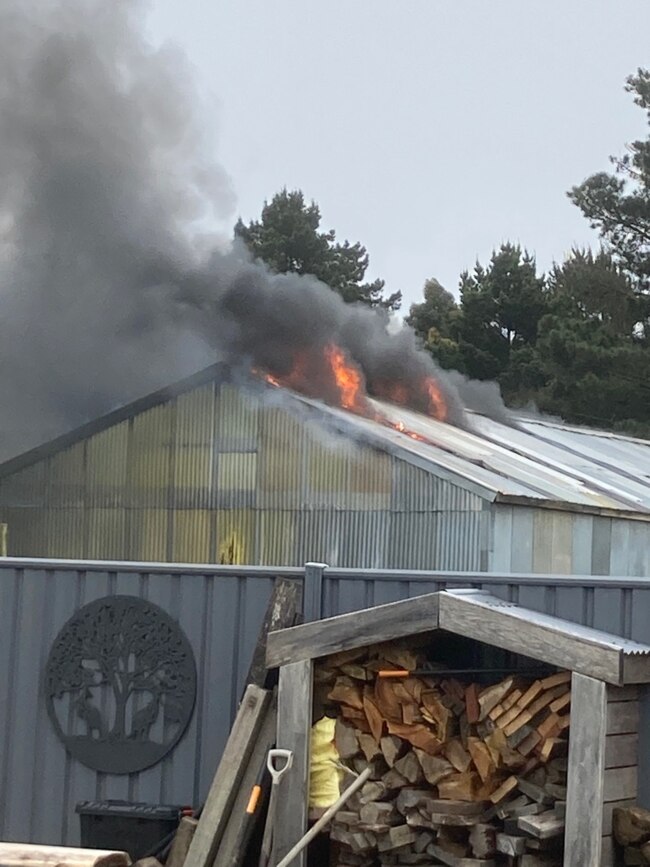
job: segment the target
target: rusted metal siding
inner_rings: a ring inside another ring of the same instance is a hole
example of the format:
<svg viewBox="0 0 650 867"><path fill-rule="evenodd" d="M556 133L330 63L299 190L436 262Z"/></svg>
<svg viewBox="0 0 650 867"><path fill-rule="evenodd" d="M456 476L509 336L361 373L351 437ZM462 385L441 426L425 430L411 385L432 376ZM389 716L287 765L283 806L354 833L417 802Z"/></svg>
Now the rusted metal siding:
<svg viewBox="0 0 650 867"><path fill-rule="evenodd" d="M263 403L254 394L214 382L168 399L0 481L0 520L8 524L8 550L11 555L183 562L250 563L284 565L318 559L340 566L367 568L479 568L487 553L489 518L482 497L384 452L333 433L282 405Z"/></svg>

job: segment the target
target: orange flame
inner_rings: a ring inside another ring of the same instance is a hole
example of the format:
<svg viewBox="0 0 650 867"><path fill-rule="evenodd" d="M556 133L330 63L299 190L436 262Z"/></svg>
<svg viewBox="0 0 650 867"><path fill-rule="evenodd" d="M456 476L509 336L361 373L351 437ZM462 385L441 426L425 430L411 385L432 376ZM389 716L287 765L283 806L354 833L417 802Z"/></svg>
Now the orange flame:
<svg viewBox="0 0 650 867"><path fill-rule="evenodd" d="M339 346L331 342L323 348L322 355L311 356L303 352L296 352L293 357L293 364L287 373L267 372L254 369L252 373L262 376L270 384L276 387L288 387L307 396L318 398L364 417L376 420L417 441L428 442L427 438L409 429L402 421L393 422L375 411L367 397L363 373ZM448 412L445 400L439 385L433 377L427 377L415 386L400 382L385 381L374 383L375 393L396 404L426 411L429 415L442 421L446 420ZM323 377L325 371L328 375Z"/></svg>
<svg viewBox="0 0 650 867"><path fill-rule="evenodd" d="M354 411L362 411L365 415L365 396L362 376L359 370L348 361L342 349L334 344L330 344L325 347L324 353L333 375L335 383L339 393L340 404L343 408Z"/></svg>
<svg viewBox="0 0 650 867"><path fill-rule="evenodd" d="M428 395L429 403L429 414L441 421L447 420L448 411L447 406L439 386L433 377L428 377L425 382L425 389Z"/></svg>

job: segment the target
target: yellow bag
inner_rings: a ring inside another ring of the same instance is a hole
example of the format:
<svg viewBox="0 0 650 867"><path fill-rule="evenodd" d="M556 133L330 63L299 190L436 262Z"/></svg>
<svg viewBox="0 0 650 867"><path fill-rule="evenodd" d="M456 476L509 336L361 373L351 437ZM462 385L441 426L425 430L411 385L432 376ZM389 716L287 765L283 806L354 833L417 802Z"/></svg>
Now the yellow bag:
<svg viewBox="0 0 650 867"><path fill-rule="evenodd" d="M336 720L325 717L312 726L311 735L309 806L317 809L327 808L337 801L340 795L340 782L342 774L335 763L340 759L334 741Z"/></svg>

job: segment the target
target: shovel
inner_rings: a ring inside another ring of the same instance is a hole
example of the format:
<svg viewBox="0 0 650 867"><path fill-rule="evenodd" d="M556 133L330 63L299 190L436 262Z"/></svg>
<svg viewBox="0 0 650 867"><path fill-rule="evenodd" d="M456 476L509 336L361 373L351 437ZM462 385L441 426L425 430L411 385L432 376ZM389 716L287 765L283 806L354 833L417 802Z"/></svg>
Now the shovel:
<svg viewBox="0 0 650 867"><path fill-rule="evenodd" d="M266 867L270 862L277 796L280 780L291 767L293 760L293 754L290 750L282 749L270 749L267 758L267 768L271 776L272 782L267 815L260 854L259 867Z"/></svg>
<svg viewBox="0 0 650 867"><path fill-rule="evenodd" d="M372 772L372 767L367 767L343 793L342 793L337 802L330 806L322 816L312 827L294 846L280 862L275 867L288 867L295 859L321 831L330 821L333 817L345 804L348 800L368 779Z"/></svg>

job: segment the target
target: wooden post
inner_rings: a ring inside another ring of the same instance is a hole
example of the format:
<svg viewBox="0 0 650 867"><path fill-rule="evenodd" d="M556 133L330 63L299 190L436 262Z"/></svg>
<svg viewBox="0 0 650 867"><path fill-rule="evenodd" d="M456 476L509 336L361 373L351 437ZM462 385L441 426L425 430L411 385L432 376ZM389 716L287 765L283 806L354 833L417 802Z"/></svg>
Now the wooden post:
<svg viewBox="0 0 650 867"><path fill-rule="evenodd" d="M293 763L291 769L280 781L277 802L277 811L275 819L272 864L277 865L307 831L311 720L312 712L312 663L310 659L281 666L279 677L278 704L277 747L293 751ZM295 867L306 867L306 852L303 851L295 860Z"/></svg>
<svg viewBox="0 0 650 867"><path fill-rule="evenodd" d="M269 674L266 662L266 649L268 633L294 626L299 621L302 604L302 585L300 581L291 579L276 578L263 624L260 631L246 681L246 685L253 684L265 688L269 688Z"/></svg>
<svg viewBox="0 0 650 867"><path fill-rule="evenodd" d="M165 863L166 867L183 867L195 832L198 824L198 820L185 815L181 820L170 850L170 852Z"/></svg>
<svg viewBox="0 0 650 867"><path fill-rule="evenodd" d="M265 719L258 734L244 773L213 863L219 867L240 867L251 862L251 857L248 851L250 839L263 814L259 804L251 815L246 812L255 785L259 783L260 771L264 768L269 750L273 748L276 736L276 710L274 702L266 709Z"/></svg>
<svg viewBox="0 0 650 867"><path fill-rule="evenodd" d="M564 867L576 867L580 865L601 865L605 763L605 745L607 721L607 691L605 682L575 672L572 676L571 695L571 717L569 745L568 779L565 838Z"/></svg>
<svg viewBox="0 0 650 867"><path fill-rule="evenodd" d="M650 687L647 683L639 688L639 707L640 715L638 731L638 760L639 766L638 789L638 805L650 810Z"/></svg>
<svg viewBox="0 0 650 867"><path fill-rule="evenodd" d="M266 716L272 693L250 684L241 704L211 787L185 861L185 867L211 867L215 855L224 832L249 759Z"/></svg>
<svg viewBox="0 0 650 867"><path fill-rule="evenodd" d="M310 562L305 565L304 591L303 594L303 614L305 623L320 620L322 616L322 588L324 572L327 567L323 564Z"/></svg>

